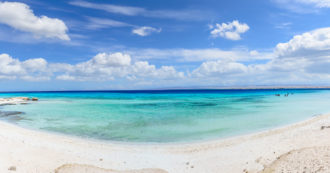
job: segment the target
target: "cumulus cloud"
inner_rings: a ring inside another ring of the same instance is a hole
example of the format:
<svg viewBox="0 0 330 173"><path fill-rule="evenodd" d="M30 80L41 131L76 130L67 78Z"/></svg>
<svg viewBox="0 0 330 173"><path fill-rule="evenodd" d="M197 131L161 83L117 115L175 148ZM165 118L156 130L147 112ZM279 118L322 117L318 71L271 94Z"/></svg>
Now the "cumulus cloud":
<svg viewBox="0 0 330 173"><path fill-rule="evenodd" d="M211 36L214 37L222 37L231 40L240 40L241 38L241 36L240 35L248 31L249 30L249 26L248 25L244 23L240 23L239 21L235 20L233 21L228 23L224 23L220 24L216 23L215 25L211 25L210 27L211 31Z"/></svg>
<svg viewBox="0 0 330 173"><path fill-rule="evenodd" d="M329 73L330 66L328 66L330 61L330 27L326 28L322 28L318 29L298 35L294 36L292 39L285 43L280 43L276 46L275 51L276 56L280 59L291 60L293 65L292 64L292 68L303 68L306 72L316 74L314 73L325 74ZM303 66L301 65L303 61Z"/></svg>
<svg viewBox="0 0 330 173"><path fill-rule="evenodd" d="M173 66L162 66L158 68L146 61L138 61L132 62L130 55L118 52L113 54L101 53L98 54L89 60L75 64L57 63L48 63L45 59L41 58L30 59L23 61L13 58L7 54L0 54L0 79L19 79L32 81L49 80L53 78L60 80L85 81L104 81L120 79L133 80L144 80L148 81L159 80L169 80L173 79L184 78L184 73L176 71Z"/></svg>
<svg viewBox="0 0 330 173"><path fill-rule="evenodd" d="M34 59L30 59L25 61L20 61L17 59L12 58L12 57L7 54L0 54L0 74L1 78L11 79L15 79L19 78L21 79L34 81L42 79L45 80L49 80L49 72L47 72L47 65L48 65L46 60L41 58Z"/></svg>
<svg viewBox="0 0 330 173"><path fill-rule="evenodd" d="M0 79L46 80L51 79L75 81L104 81L115 80L119 83L125 81L134 84L148 85L159 84L163 80L164 87L179 84L183 86L191 85L208 86L212 85L215 86L228 85L232 86L251 85L287 85L330 84L330 67L330 28L321 28L315 30L303 33L295 36L291 39L284 43L279 43L272 52L265 52L253 50L239 50L223 51L218 49L194 50L183 49L163 50L141 50L139 56L137 50L134 52L127 51L126 53L100 53L96 55L89 60L75 64L61 63L48 63L45 59L39 58L23 61L13 58L6 54L0 54ZM170 59L178 55L184 61L177 61L176 66L157 66L149 63L147 60L153 57L162 58L170 57ZM143 59L142 56L148 54L151 56ZM177 71L177 69L185 69L186 72ZM268 55L272 58L264 58L264 55Z"/></svg>
<svg viewBox="0 0 330 173"><path fill-rule="evenodd" d="M68 28L62 20L55 18L50 18L46 16L41 16L39 17L35 15L28 5L23 3L15 2L0 2L0 23L4 24L21 31L33 33L37 37L55 38L63 40L71 40L67 34Z"/></svg>
<svg viewBox="0 0 330 173"><path fill-rule="evenodd" d="M307 56L312 57L329 56L330 50L330 27L328 28L322 28L312 31L308 32L298 35L294 36L291 40L285 43L280 43L276 46L275 50L276 54L280 57L290 57L294 56L307 57Z"/></svg>
<svg viewBox="0 0 330 173"><path fill-rule="evenodd" d="M152 27L147 26L143 26L143 27L134 28L132 31L132 33L140 36L147 36L153 33L157 33L161 32L161 29L157 29Z"/></svg>
<svg viewBox="0 0 330 173"><path fill-rule="evenodd" d="M20 74L23 73L24 70L23 69L21 66L20 61L16 59L14 59L7 54L1 54L0 57L0 74L4 75L8 74L12 74L16 73Z"/></svg>
<svg viewBox="0 0 330 173"><path fill-rule="evenodd" d="M131 80L144 78L149 79L170 79L181 78L185 75L181 72L177 72L174 67L168 66L163 66L157 69L155 65L151 65L145 61L137 61L131 64L131 57L127 54L120 53L108 54L104 53L100 53L95 56L91 60L73 65L69 67L65 70L65 73L57 77L57 79L66 80L76 80L80 81L93 80L113 80L117 78L125 78Z"/></svg>
<svg viewBox="0 0 330 173"><path fill-rule="evenodd" d="M240 63L234 62L223 61L219 60L220 61L208 61L201 64L200 67L199 67L192 72L192 74L197 76L200 77L206 77L204 76L213 77L217 77L221 78L221 76L226 75L230 75L241 74L247 72L248 68L244 65Z"/></svg>
<svg viewBox="0 0 330 173"><path fill-rule="evenodd" d="M197 80L207 82L215 79L219 80L217 84L239 85L243 83L245 85L290 85L309 84L314 85L321 84L330 84L329 80L330 78L330 28L321 28L315 30L297 35L287 42L277 44L272 55L273 58L261 63L248 61L244 63L239 59L208 60L192 71L191 76ZM250 53L257 56L260 52L252 51Z"/></svg>

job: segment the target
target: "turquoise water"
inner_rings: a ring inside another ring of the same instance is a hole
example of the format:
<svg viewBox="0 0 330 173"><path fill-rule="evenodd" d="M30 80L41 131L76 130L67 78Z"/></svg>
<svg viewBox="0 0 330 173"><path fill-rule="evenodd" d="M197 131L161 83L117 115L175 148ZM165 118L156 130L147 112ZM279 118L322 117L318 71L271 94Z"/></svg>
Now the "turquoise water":
<svg viewBox="0 0 330 173"><path fill-rule="evenodd" d="M9 97L20 96L37 97L41 100L25 105L9 105L0 107L1 114L0 119L11 122L24 127L49 131L90 138L114 141L137 142L185 142L215 139L250 133L281 126L309 118L315 115L330 112L330 90L295 90L188 90L156 91L132 91L122 92L118 91L108 92L36 92L14 93L0 93L0 97ZM2 115L9 111L18 111L22 114L6 116ZM281 94L280 98L274 94ZM290 95L285 97L286 92Z"/></svg>

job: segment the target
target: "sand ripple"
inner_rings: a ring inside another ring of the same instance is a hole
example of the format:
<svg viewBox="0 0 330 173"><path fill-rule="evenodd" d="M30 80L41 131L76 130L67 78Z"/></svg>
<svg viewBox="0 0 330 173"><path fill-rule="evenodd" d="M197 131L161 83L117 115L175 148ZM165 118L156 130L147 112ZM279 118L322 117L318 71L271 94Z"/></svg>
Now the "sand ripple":
<svg viewBox="0 0 330 173"><path fill-rule="evenodd" d="M120 170L105 169L89 165L75 164L64 164L55 170L55 173L169 173L166 171L161 169L151 168L135 170L119 171Z"/></svg>

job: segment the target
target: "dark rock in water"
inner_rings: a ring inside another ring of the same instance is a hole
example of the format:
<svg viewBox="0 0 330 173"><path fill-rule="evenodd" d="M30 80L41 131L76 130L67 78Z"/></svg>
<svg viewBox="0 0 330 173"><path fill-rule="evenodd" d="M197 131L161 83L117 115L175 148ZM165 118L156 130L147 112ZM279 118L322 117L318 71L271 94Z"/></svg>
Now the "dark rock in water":
<svg viewBox="0 0 330 173"><path fill-rule="evenodd" d="M29 101L31 99L27 97L16 97L16 99L20 99L25 101Z"/></svg>
<svg viewBox="0 0 330 173"><path fill-rule="evenodd" d="M12 122L15 122L20 121L24 119L26 119L22 117L17 115L14 115L9 117L6 119Z"/></svg>
<svg viewBox="0 0 330 173"><path fill-rule="evenodd" d="M38 98L32 98L32 101L38 101Z"/></svg>
<svg viewBox="0 0 330 173"><path fill-rule="evenodd" d="M18 115L24 114L24 112L14 111L0 111L0 118L2 118L8 121L10 121L14 123L21 120L26 119L21 116Z"/></svg>
<svg viewBox="0 0 330 173"><path fill-rule="evenodd" d="M15 111L3 111L5 112L0 111L0 117L7 117L20 114L23 114L23 112Z"/></svg>

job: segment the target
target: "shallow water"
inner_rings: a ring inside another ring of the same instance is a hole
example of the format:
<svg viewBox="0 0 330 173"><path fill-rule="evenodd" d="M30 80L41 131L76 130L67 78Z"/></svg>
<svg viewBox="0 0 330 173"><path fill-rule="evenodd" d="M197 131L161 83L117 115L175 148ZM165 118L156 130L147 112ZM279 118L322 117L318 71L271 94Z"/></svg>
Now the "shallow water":
<svg viewBox="0 0 330 173"><path fill-rule="evenodd" d="M10 121L24 127L44 130L91 138L116 141L139 142L185 142L214 139L244 134L272 128L306 119L315 115L330 112L330 90L293 90L193 90L151 91L131 91L121 92L117 91L91 92L36 92L14 93L0 93L0 97L10 97L19 96L38 97L40 101L25 105L9 105L0 107L3 115L8 111L17 111L24 113L15 114L16 118L9 116L0 116L1 119ZM288 98L283 95L289 93ZM280 98L274 94L281 94Z"/></svg>

